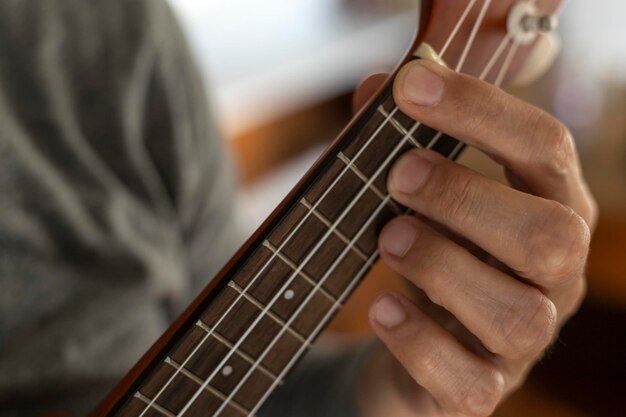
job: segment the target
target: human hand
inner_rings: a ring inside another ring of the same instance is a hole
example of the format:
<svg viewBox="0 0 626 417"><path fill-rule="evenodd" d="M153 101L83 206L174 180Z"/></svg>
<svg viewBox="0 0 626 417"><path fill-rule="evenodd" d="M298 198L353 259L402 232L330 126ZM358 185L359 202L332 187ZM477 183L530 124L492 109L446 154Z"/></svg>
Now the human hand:
<svg viewBox="0 0 626 417"><path fill-rule="evenodd" d="M380 350L366 368L359 399L363 416L489 416L503 399L522 383L530 369L555 339L560 327L578 308L585 294L585 265L597 214L596 204L583 178L575 146L568 130L550 115L490 85L430 62L414 61L401 70L395 82L394 97L402 112L483 151L505 168L510 185L504 185L450 161L431 151L414 150L400 158L389 175L388 188L393 198L419 214L393 219L382 231L379 243L381 256L388 265L425 292L431 302L446 310L444 318L396 293L382 294L369 309L372 328L389 350ZM371 83L359 95L372 90Z"/></svg>

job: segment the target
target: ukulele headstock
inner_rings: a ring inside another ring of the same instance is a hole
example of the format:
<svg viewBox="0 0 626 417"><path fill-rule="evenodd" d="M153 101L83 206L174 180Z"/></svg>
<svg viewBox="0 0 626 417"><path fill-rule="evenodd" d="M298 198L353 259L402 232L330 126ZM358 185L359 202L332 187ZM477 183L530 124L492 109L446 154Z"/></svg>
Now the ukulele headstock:
<svg viewBox="0 0 626 417"><path fill-rule="evenodd" d="M449 67L496 84L501 84L514 78L529 66L542 65L540 59L552 60L549 56L543 57L538 55L551 53L546 47L536 48L556 27L556 17L563 0L421 0L420 28L412 50L418 49L422 43L427 43Z"/></svg>

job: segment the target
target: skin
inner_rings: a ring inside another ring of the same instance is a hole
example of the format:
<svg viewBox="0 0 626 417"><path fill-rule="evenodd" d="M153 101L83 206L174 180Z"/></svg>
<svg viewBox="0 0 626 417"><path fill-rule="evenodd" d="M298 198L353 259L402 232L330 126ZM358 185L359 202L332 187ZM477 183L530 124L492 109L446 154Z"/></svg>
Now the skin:
<svg viewBox="0 0 626 417"><path fill-rule="evenodd" d="M585 266L597 214L596 204L584 180L571 134L561 123L548 114L488 84L429 62L412 62L401 70L394 85L394 97L401 110L411 117L481 150L505 168L509 184L502 184L429 151L414 150L398 159L387 180L391 197L419 214L393 219L380 234L379 249L384 261L428 296L419 305L397 293L382 293L370 306L370 324L384 346L373 353L364 370L359 396L361 416L489 416L506 396L522 384L529 371L555 339L561 326L578 309L586 291ZM384 78L379 75L368 80L356 94L356 105L364 103Z"/></svg>

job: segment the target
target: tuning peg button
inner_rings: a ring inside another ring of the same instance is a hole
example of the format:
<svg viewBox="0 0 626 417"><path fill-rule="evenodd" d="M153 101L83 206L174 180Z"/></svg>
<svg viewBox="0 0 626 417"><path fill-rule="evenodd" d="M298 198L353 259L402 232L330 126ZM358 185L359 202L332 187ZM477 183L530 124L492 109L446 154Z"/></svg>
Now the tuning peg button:
<svg viewBox="0 0 626 417"><path fill-rule="evenodd" d="M534 41L539 34L544 34L554 32L558 26L558 19L556 15L542 14L538 11L534 3L529 1L521 1L512 7L509 13L507 25L507 31L513 42L521 45L525 45Z"/></svg>
<svg viewBox="0 0 626 417"><path fill-rule="evenodd" d="M558 18L554 15L527 15L523 17L521 22L523 29L528 32L539 33L548 33L552 32L556 30L558 26Z"/></svg>

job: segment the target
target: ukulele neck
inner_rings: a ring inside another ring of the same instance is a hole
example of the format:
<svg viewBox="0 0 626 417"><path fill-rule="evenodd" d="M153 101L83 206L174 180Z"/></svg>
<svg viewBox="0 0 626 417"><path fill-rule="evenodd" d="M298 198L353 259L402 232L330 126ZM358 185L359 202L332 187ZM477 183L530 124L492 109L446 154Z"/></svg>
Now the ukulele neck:
<svg viewBox="0 0 626 417"><path fill-rule="evenodd" d="M259 231L237 262L225 271L221 279L189 317L178 333L161 351L119 404L116 416L142 416L155 411L171 415L192 415L212 409L212 415L252 415L283 380L287 372L308 349L378 259L377 238L379 231L392 217L406 213L406 209L392 200L387 191L386 178L393 161L411 148L428 148L454 160L464 148L461 143L414 121L400 111L393 100L391 82L329 150L274 215L269 223Z"/></svg>

